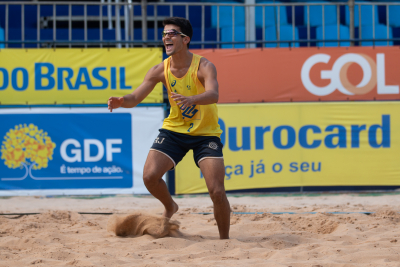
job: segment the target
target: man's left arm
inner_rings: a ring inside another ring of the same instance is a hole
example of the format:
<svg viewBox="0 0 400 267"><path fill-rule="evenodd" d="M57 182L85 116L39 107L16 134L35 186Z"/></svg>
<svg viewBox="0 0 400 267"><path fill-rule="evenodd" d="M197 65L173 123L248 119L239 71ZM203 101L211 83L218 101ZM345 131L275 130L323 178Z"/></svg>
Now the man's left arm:
<svg viewBox="0 0 400 267"><path fill-rule="evenodd" d="M205 92L197 95L191 96L185 96L178 94L172 92L172 99L176 101L177 105L182 105L181 108L183 109L190 106L195 105L204 105L213 104L218 102L218 98L219 96L218 91L217 72L214 64L204 58L202 58L198 72L198 76L202 78L201 80L205 79L204 80L204 84Z"/></svg>

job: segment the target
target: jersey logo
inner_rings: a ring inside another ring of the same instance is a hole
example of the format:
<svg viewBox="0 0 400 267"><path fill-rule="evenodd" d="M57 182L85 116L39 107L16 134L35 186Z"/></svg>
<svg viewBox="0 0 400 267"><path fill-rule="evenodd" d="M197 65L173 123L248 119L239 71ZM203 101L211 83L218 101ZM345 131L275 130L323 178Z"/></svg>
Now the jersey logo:
<svg viewBox="0 0 400 267"><path fill-rule="evenodd" d="M174 80L171 84L171 85L173 88L176 84L176 80Z"/></svg>
<svg viewBox="0 0 400 267"><path fill-rule="evenodd" d="M190 90L191 90L191 86L189 85L187 85L187 89Z"/></svg>
<svg viewBox="0 0 400 267"><path fill-rule="evenodd" d="M196 105L192 105L191 107L187 107L182 113L182 115L184 119L186 118L190 119L194 117L194 116L198 111L198 109L195 109Z"/></svg>

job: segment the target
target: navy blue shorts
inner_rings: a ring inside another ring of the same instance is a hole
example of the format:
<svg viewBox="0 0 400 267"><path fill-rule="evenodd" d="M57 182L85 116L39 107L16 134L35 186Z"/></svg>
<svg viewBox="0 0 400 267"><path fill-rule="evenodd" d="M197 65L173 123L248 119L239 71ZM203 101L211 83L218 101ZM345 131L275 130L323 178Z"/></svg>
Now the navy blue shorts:
<svg viewBox="0 0 400 267"><path fill-rule="evenodd" d="M202 160L206 158L223 158L223 154L222 151L223 145L221 142L219 137L211 136L193 136L174 132L164 129L159 129L160 133L152 145L151 150L155 150L160 152L166 155L172 160L174 164L174 168L182 159L191 148L193 151L195 164L199 167L198 163Z"/></svg>

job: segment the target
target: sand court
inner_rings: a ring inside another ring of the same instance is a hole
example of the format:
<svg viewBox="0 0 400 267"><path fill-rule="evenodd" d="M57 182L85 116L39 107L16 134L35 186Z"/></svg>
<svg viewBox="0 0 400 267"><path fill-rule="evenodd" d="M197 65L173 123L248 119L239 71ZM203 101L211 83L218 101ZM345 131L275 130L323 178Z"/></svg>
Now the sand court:
<svg viewBox="0 0 400 267"><path fill-rule="evenodd" d="M80 197L13 197L0 199L0 213L41 213L34 215L19 216L15 215L0 216L0 266L222 266L400 266L400 194L395 192L383 194L260 195L256 197L245 195L232 195L228 197L234 212L231 217L231 240L219 240L218 230L212 212L212 202L207 195L174 198L181 209L169 220L161 218L162 205L152 197L117 196L100 198ZM115 225L123 226L119 232ZM103 213L98 215L86 213Z"/></svg>

